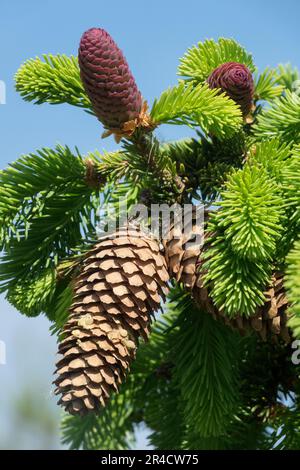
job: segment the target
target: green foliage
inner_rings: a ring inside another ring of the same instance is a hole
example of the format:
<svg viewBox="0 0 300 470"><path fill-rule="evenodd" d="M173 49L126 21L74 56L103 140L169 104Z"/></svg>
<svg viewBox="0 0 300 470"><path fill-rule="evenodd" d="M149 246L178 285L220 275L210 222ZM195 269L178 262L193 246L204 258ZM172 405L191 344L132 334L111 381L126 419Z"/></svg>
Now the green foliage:
<svg viewBox="0 0 300 470"><path fill-rule="evenodd" d="M152 398L150 396L144 411L147 424L152 431L149 437L149 443L156 449L162 450L175 449L182 449L182 439L185 429L184 417L182 407L182 400L179 387L174 382L174 380L170 379L157 378L158 383L158 387L152 389Z"/></svg>
<svg viewBox="0 0 300 470"><path fill-rule="evenodd" d="M37 104L47 103L54 104L59 104L66 103L83 108L91 113L91 103L84 90L81 80L77 58L73 56L59 55L43 55L43 59L37 58L28 60L20 67L15 76L16 89L25 101L33 101Z"/></svg>
<svg viewBox="0 0 300 470"><path fill-rule="evenodd" d="M55 269L61 260L69 256L78 249L80 242L94 236L95 230L95 211L99 204L98 189L88 185L86 179L87 169L83 158L79 154L74 156L68 147L58 146L54 149L42 149L35 154L25 155L1 172L0 209L2 220L1 232L2 256L0 271L1 291L7 291L8 300L26 315L36 315L42 312L46 312L57 292L56 274Z"/></svg>
<svg viewBox="0 0 300 470"><path fill-rule="evenodd" d="M174 324L179 313L173 310L168 310L161 319L155 322L151 334L149 343L142 345L139 350L132 371L135 378L135 388L136 392L135 407L139 414L139 419L144 421L151 431L149 438L149 443L156 448L161 450L173 448L178 449L182 448L182 440L185 426L182 405L182 399L180 389L173 376L174 367L173 358L173 344L178 330ZM163 397L167 397L166 401Z"/></svg>
<svg viewBox="0 0 300 470"><path fill-rule="evenodd" d="M45 268L57 266L58 262L62 259L70 255L82 238L89 233L91 229L90 214L94 207L89 191L80 189L75 190L65 187L66 192L62 194L57 194L49 196L44 204L42 213L32 219L30 223L30 227L27 231L19 230L19 239L12 239L8 251L3 255L0 273L0 281L3 283L1 288L6 289L11 283L20 282L22 278L30 275L34 272Z"/></svg>
<svg viewBox="0 0 300 470"><path fill-rule="evenodd" d="M229 175L235 167L241 167L245 156L246 149L244 132L239 132L229 139L221 140L215 138L210 140L206 139L202 136L201 140L191 139L185 139L178 141L163 144L161 147L163 152L166 152L177 164L177 173L185 180L185 191L189 193L191 200L214 201L219 198L221 189L225 183Z"/></svg>
<svg viewBox="0 0 300 470"><path fill-rule="evenodd" d="M188 50L181 60L178 70L179 75L201 82L205 81L213 70L223 63L232 61L242 63L248 67L253 72L255 68L251 54L247 53L245 49L232 39L221 38L216 42L213 40L207 40L202 43L200 42Z"/></svg>
<svg viewBox="0 0 300 470"><path fill-rule="evenodd" d="M299 165L299 151L297 146L293 148L290 144L283 142L277 138L263 141L254 145L249 154L249 161L261 165L268 174L271 180L276 181L280 194L285 215L282 219L278 227L281 232L281 242L277 244L277 254L279 262L283 262L293 243L297 232L297 226L299 226L299 185L298 176L300 168Z"/></svg>
<svg viewBox="0 0 300 470"><path fill-rule="evenodd" d="M297 91L295 90L300 87L299 86L300 75L298 70L295 66L294 68L289 64L279 64L278 68L277 66L276 82L280 85L284 86L285 89L292 91Z"/></svg>
<svg viewBox="0 0 300 470"><path fill-rule="evenodd" d="M291 145L284 142L277 138L266 140L255 144L250 151L249 160L251 162L253 161L262 166L269 175L272 180L275 179L280 186L283 182L283 171L288 167L290 163L289 159L291 155Z"/></svg>
<svg viewBox="0 0 300 470"><path fill-rule="evenodd" d="M288 163L282 170L282 183L284 191L284 196L286 200L287 208L291 211L290 218L290 222L295 223L299 228L300 224L300 145L294 147L292 151L292 155Z"/></svg>
<svg viewBox="0 0 300 470"><path fill-rule="evenodd" d="M300 415L299 402L289 407L284 407L281 414L280 419L276 420L272 428L270 436L268 436L269 445L269 449L280 450L299 450L300 446Z"/></svg>
<svg viewBox="0 0 300 470"><path fill-rule="evenodd" d="M276 442L272 430L279 429L285 422L285 415L288 408L294 403L299 373L299 366L294 365L291 361L292 348L282 342L263 342L258 338L254 336L244 338L242 342L240 375L241 379L241 395L243 400L242 407L239 417L242 425L232 427L233 449L247 449L249 444L255 449L273 449ZM253 436L257 441L253 447ZM249 434L251 428L253 433L252 438Z"/></svg>
<svg viewBox="0 0 300 470"><path fill-rule="evenodd" d="M264 109L257 119L256 123L253 127L255 135L258 140L279 137L288 143L290 142L299 143L300 129L300 98L298 95L287 90L284 96L276 98L272 101L270 108Z"/></svg>
<svg viewBox="0 0 300 470"><path fill-rule="evenodd" d="M151 193L152 202L168 201L172 203L178 196L183 188L177 175L177 171L176 164L170 155L161 150L159 141L152 135L144 135L124 144L125 155L128 161L128 172L126 176L126 180L131 183L133 187L139 185L141 189ZM147 159L147 168L145 172L145 159Z"/></svg>
<svg viewBox="0 0 300 470"><path fill-rule="evenodd" d="M211 288L211 295L215 303L219 309L224 311L230 317L235 317L241 315L247 317L255 313L256 307L264 304L265 298L263 293L271 277L271 264L264 260L263 262L250 260L238 257L232 248L231 244L227 242L223 234L218 232L218 226L211 223L210 227L215 233L209 248L203 256L205 260L203 266L205 283Z"/></svg>
<svg viewBox="0 0 300 470"><path fill-rule="evenodd" d="M237 367L238 352L236 335L220 323L215 321L210 315L195 308L188 297L180 299L176 298L176 303L172 308L178 308L180 312L177 322L178 330L174 344L173 354L175 378L179 385L184 406L185 423L192 429L196 429L202 438L223 435L239 400L239 396L237 376L238 372Z"/></svg>
<svg viewBox="0 0 300 470"><path fill-rule="evenodd" d="M17 283L10 288L7 294L7 300L19 311L28 316L36 316L48 309L48 305L55 293L56 285L56 278L55 273L50 267L41 272L40 276L36 276L32 279L27 278L20 282Z"/></svg>
<svg viewBox="0 0 300 470"><path fill-rule="evenodd" d="M200 126L204 132L213 134L220 139L231 136L240 129L242 122L241 112L238 106L229 98L223 93L220 94L219 90L210 90L207 85L199 85L195 86L191 83L186 85L183 81L180 84L163 92L159 99L154 102L151 114L152 119L157 123L182 124L193 126Z"/></svg>
<svg viewBox="0 0 300 470"><path fill-rule="evenodd" d="M69 314L69 310L71 306L73 299L73 293L72 282L65 284L63 282L62 289L56 289L54 298L50 301L45 309L50 319L53 320L53 324L50 329L51 329L52 334L60 334L64 325L67 320Z"/></svg>
<svg viewBox="0 0 300 470"><path fill-rule="evenodd" d="M134 138L129 141L124 141L122 151L118 152L101 154L98 152L91 153L87 156L95 163L98 172L106 181L110 183L113 190L115 199L123 199L126 192L126 186L131 185L134 194L131 199L137 201L140 193L143 189L147 189L156 202L170 198L174 198L181 190L178 180L176 163L170 154L164 151L163 147L153 135L142 135L141 138ZM145 161L147 161L147 168L145 172Z"/></svg>
<svg viewBox="0 0 300 470"><path fill-rule="evenodd" d="M276 147L269 145L258 150L258 162L251 160L241 169L231 173L225 188L221 193L220 209L212 215L210 229L213 234L207 250L204 255L205 261L203 268L205 272L205 281L212 289L212 296L217 306L231 317L238 315L251 316L255 311L256 307L264 303L264 291L269 281L272 264L272 260L275 256L283 227L284 217L284 202L281 196L280 188L275 181L260 163L264 161L269 151ZM279 161L286 152L283 147L279 156Z"/></svg>
<svg viewBox="0 0 300 470"><path fill-rule="evenodd" d="M288 293L288 297L291 304L291 313L293 314L289 320L289 325L293 332L295 337L300 338L300 241L298 240L291 251L288 256L287 262L288 266L287 269L286 286Z"/></svg>
<svg viewBox="0 0 300 470"><path fill-rule="evenodd" d="M140 406L144 407L143 418L146 423L154 432L150 437L150 442L158 449L179 448L185 448L187 441L191 447L197 437L197 442L223 434L234 410L238 407L239 399L238 380L238 336L220 323L216 322L210 315L197 309L193 304L190 297L179 288L171 289L167 312L162 320L156 323L149 343L137 357L138 371L155 371L155 378L151 372L139 394L142 401ZM133 370L134 375L137 369L135 364Z"/></svg>
<svg viewBox="0 0 300 470"><path fill-rule="evenodd" d="M281 222L284 207L278 186L275 181L271 179L266 171L261 166L254 164L246 164L242 170L238 170L232 173L228 180L225 190L221 192L222 199L220 202L221 210L216 213L215 220L218 228L222 230L226 241L230 244L233 251L237 256L254 261L269 259L274 255L276 248L276 243L281 234L282 226Z"/></svg>
<svg viewBox="0 0 300 470"><path fill-rule="evenodd" d="M131 389L127 386L125 391L111 397L109 404L101 410L100 415L89 415L83 418L78 416L65 415L62 422L62 430L63 434L62 443L68 445L70 449L97 450L101 449L114 450L121 450L128 448L134 442L133 433L134 429L132 419L134 409L131 400Z"/></svg>
<svg viewBox="0 0 300 470"><path fill-rule="evenodd" d="M257 100L265 100L267 101L272 99L281 95L284 89L284 85L278 85L276 77L276 71L268 68L267 68L260 74L256 74L255 81L255 96Z"/></svg>
<svg viewBox="0 0 300 470"><path fill-rule="evenodd" d="M83 159L80 155L74 155L69 148L58 145L55 149L44 148L28 155L24 155L14 162L7 169L0 171L0 213L1 221L0 234L1 250L10 242L11 238L19 238L19 232L23 231L27 232L30 223L33 218L37 218L41 213L48 197L61 191L65 191L66 186L70 187L73 185L78 188L86 189L86 185L84 181L86 170Z"/></svg>

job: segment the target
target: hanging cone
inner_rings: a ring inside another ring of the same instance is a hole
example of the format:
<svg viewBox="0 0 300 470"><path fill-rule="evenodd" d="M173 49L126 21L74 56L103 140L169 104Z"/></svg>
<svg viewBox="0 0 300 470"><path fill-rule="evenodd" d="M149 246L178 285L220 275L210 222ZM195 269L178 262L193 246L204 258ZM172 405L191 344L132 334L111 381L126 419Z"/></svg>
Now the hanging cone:
<svg viewBox="0 0 300 470"><path fill-rule="evenodd" d="M182 282L185 288L191 291L192 296L198 305L212 315L216 319L221 320L229 326L235 329L238 329L241 334L245 334L249 330L255 330L261 337L264 341L270 335L274 338L281 336L287 342L291 341L287 324L287 309L288 303L283 283L283 276L278 273L274 273L272 280L272 284L265 294L266 298L266 302L262 307L258 308L256 314L248 318L243 317L229 318L215 306L203 281L203 270L201 270L203 259L201 255L209 246L208 240L213 234L207 231L203 234L203 228L193 222L191 231L184 231L174 225L171 227L169 236L164 240L165 255L170 276L178 282ZM203 243L194 245L186 249L187 243L194 239L196 234L201 235ZM208 213L207 211L204 218L207 226ZM195 221L195 215L193 214L192 220Z"/></svg>
<svg viewBox="0 0 300 470"><path fill-rule="evenodd" d="M217 309L212 300L206 287L203 286L202 275L198 274L197 281L193 290L193 296L198 305L205 309L212 314L215 319L223 321L227 325L238 330L243 336L248 330L253 330L257 332L264 342L270 337L274 340L280 336L287 344L291 341L289 330L287 326L287 312L288 302L284 286L283 275L279 273L274 273L271 281L271 285L265 293L266 301L264 305L258 308L256 313L249 318L243 317L228 318L225 314Z"/></svg>
<svg viewBox="0 0 300 470"><path fill-rule="evenodd" d="M193 208L190 214L185 217L184 223L180 226L173 223L168 235L163 241L163 242L168 269L170 277L183 284L185 288L192 289L196 283L197 277L196 266L197 268L197 262L201 253L201 249L203 241L204 232L204 228L202 224L197 223L195 207Z"/></svg>
<svg viewBox="0 0 300 470"><path fill-rule="evenodd" d="M150 328L151 316L160 306L161 298L165 299L166 285L169 279L164 258L159 251L159 245L157 241L132 226L118 231L113 238L103 237L86 257L81 273L74 283L74 298L69 318L63 330L64 338L58 348L62 357L57 364L56 394L62 395L59 402L69 413L83 415L89 412L95 412L104 405L112 392L117 391L125 376L135 355L140 336L147 341Z"/></svg>
<svg viewBox="0 0 300 470"><path fill-rule="evenodd" d="M287 315L288 300L285 292L283 275L279 273L273 273L271 287L265 292L266 300L265 305L259 308L256 316L255 316L247 321L250 322L252 328L257 331L264 340L266 340L268 334L274 335L282 337L284 341L289 342L291 341L291 339L287 325L288 316Z"/></svg>

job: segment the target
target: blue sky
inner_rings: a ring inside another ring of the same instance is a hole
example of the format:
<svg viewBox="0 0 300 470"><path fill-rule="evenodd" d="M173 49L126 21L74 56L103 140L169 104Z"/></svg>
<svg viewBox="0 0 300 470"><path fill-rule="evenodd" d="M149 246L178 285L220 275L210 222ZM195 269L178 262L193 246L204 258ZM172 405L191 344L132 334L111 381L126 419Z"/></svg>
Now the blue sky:
<svg viewBox="0 0 300 470"><path fill-rule="evenodd" d="M28 1L2 0L0 8L0 79L5 81L7 88L7 105L0 105L0 168L4 167L23 153L31 152L42 146L52 147L58 142L72 146L76 144L83 153L96 148L110 150L116 147L112 139L100 140L102 130L97 120L78 109L66 106L36 106L23 102L14 90L13 77L19 65L26 59L49 52L54 53L76 54L79 40L83 31L94 26L107 29L125 53L143 95L150 103L168 86L176 83L176 71L178 60L190 46L205 38L233 37L253 53L256 65L260 68L288 62L300 67L299 45L300 41L299 17L300 13L300 2L296 0L254 0L250 2L232 1L199 1L153 0L149 2L133 0L95 1L58 0ZM53 338L49 339L48 325L45 319L28 320L17 315L2 297L0 301L0 339L7 342L7 366L0 366L0 428L11 420L9 398L14 390L20 387L26 375L33 374L41 380L42 393L47 395L51 385L50 373L54 359L55 343ZM189 133L188 129L169 126L159 129L159 136L163 139L179 138ZM37 446L36 432L32 432L29 442L28 446ZM36 357L37 346L40 354Z"/></svg>

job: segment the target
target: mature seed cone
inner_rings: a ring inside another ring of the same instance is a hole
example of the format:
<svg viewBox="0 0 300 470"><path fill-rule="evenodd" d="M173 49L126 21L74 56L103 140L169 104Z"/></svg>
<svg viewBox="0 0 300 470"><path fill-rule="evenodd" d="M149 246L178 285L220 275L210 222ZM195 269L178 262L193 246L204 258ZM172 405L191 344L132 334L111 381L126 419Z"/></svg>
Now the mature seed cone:
<svg viewBox="0 0 300 470"><path fill-rule="evenodd" d="M255 330L265 341L269 335L274 339L280 336L284 341L289 342L290 338L289 331L287 325L287 309L288 303L283 283L283 276L279 273L274 273L272 279L272 284L265 293L266 301L264 305L258 308L256 314L248 318L238 316L235 318L230 319L214 305L208 290L204 285L203 280L203 274L201 268L203 263L202 252L207 249L209 245L207 241L212 235L207 230L204 234L204 246L203 243L203 227L194 223L193 222L191 231L182 231L173 226L171 227L170 234L164 242L165 255L170 276L178 282L182 282L185 288L191 291L193 297L197 304L215 317L214 318L222 321L226 324L234 329L238 329L241 334L245 334L249 330ZM201 236L201 243L195 244L186 249L187 242L191 242L197 233ZM208 216L208 212L206 212L204 218L206 223Z"/></svg>
<svg viewBox="0 0 300 470"><path fill-rule="evenodd" d="M249 69L244 64L233 62L228 62L221 65L214 70L208 78L208 83L210 88L219 88L238 104L240 105L243 115L246 116L250 113L252 105L254 93L254 83L252 75Z"/></svg>
<svg viewBox="0 0 300 470"><path fill-rule="evenodd" d="M142 122L145 117L146 109L143 103L142 96L138 89L125 57L112 38L105 30L97 28L91 28L83 34L80 43L78 55L81 77L85 89L91 101L95 114L105 127L113 133L133 132L136 126Z"/></svg>
<svg viewBox="0 0 300 470"><path fill-rule="evenodd" d="M192 294L198 305L206 309L217 320L221 320L227 325L238 330L243 336L248 330L253 330L257 332L264 342L270 337L275 341L280 336L287 344L291 339L287 325L287 312L288 302L284 288L283 275L277 272L273 274L270 286L265 293L266 300L264 305L258 308L255 314L248 318L242 316L238 316L233 318L229 318L215 306L210 296L207 288L203 284L203 274L198 270L201 269L201 257L196 268L198 273L196 282L193 289Z"/></svg>
<svg viewBox="0 0 300 470"><path fill-rule="evenodd" d="M151 315L158 309L166 291L166 284L169 279L164 258L160 252L159 244L156 240L133 227L127 227L118 231L113 238L103 237L95 246L86 258L81 273L74 283L74 298L69 318L64 328L64 338L59 346L59 353L63 356L57 365L56 393L61 395L59 402L69 413L82 415L97 410L104 405L112 392L117 391L124 378L137 349L139 338L147 339L149 334Z"/></svg>
<svg viewBox="0 0 300 470"><path fill-rule="evenodd" d="M196 211L193 209L190 214L185 214L183 225L179 224L172 224L168 236L164 238L163 242L168 269L171 278L173 278L178 282L183 283L184 287L188 289L192 289L196 283L197 277L197 263L200 255L203 242L204 230L203 224L199 223L202 221L196 219ZM207 213L205 213L203 218L206 218Z"/></svg>

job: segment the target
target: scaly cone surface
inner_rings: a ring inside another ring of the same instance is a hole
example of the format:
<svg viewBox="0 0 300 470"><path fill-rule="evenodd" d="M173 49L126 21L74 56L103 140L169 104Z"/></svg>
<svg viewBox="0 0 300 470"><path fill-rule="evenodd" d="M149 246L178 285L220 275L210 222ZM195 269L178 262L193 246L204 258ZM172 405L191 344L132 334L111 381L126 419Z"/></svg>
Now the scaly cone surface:
<svg viewBox="0 0 300 470"><path fill-rule="evenodd" d="M281 273L275 272L272 277L271 284L265 293L266 300L264 305L258 308L256 312L248 318L238 315L232 318L227 317L223 312L217 309L213 303L208 291L203 285L203 274L198 272L197 280L192 293L195 300L199 306L206 309L216 320L220 320L234 329L237 329L243 336L248 331L253 330L257 332L264 342L270 337L274 340L280 337L287 343L291 342L291 337L287 326L288 314L287 316L288 302L284 286L284 279Z"/></svg>
<svg viewBox="0 0 300 470"><path fill-rule="evenodd" d="M59 402L69 413L82 415L99 410L106 402L112 392L116 391L124 379L136 352L139 338L147 340L150 330L151 316L159 307L167 289L166 284L169 279L164 258L160 252L159 244L156 240L133 227L122 228L112 236L101 239L86 258L81 273L74 282L74 298L69 317L63 331L64 337L59 346L59 353L63 356L57 364L56 394L61 395Z"/></svg>
<svg viewBox="0 0 300 470"><path fill-rule="evenodd" d="M280 273L275 272L272 277L271 284L265 293L266 302L263 306L258 308L254 315L248 318L237 315L233 318L229 318L215 306L203 281L204 274L201 268L203 263L202 252L208 248L208 240L212 234L207 231L203 234L203 226L197 225L195 217L193 213L192 222L192 226L190 230L186 230L185 226L181 228L173 225L168 236L164 241L165 255L170 276L178 282L181 282L186 289L190 291L196 303L212 315L216 320L220 320L243 334L250 330L256 331L264 341L270 336L274 338L281 337L286 343L291 340L287 324L287 311L288 303L283 282L283 277ZM200 238L198 243L189 244L194 241L197 234ZM208 217L208 212L206 212L204 217L205 221L204 226L206 225Z"/></svg>
<svg viewBox="0 0 300 470"><path fill-rule="evenodd" d="M81 77L85 90L89 97L96 115L106 129L120 132L132 124L133 128L140 118L143 111L143 102L141 94L137 87L135 80L130 70L127 62L122 52L112 38L105 30L97 28L91 28L83 34L81 39L78 53L78 57Z"/></svg>
<svg viewBox="0 0 300 470"><path fill-rule="evenodd" d="M245 117L250 113L253 101L254 91L254 83L252 75L249 69L243 64L235 62L227 62L216 68L210 75L207 80L210 88L219 88L224 92L241 107L242 112Z"/></svg>
<svg viewBox="0 0 300 470"><path fill-rule="evenodd" d="M202 224L197 223L196 215L196 211L192 210L190 214L191 215L185 214L185 218L183 225L174 223L171 227L168 235L163 241L168 270L171 278L173 278L178 282L183 283L184 287L190 290L194 287L197 279L197 262L200 255L204 236L204 228Z"/></svg>

